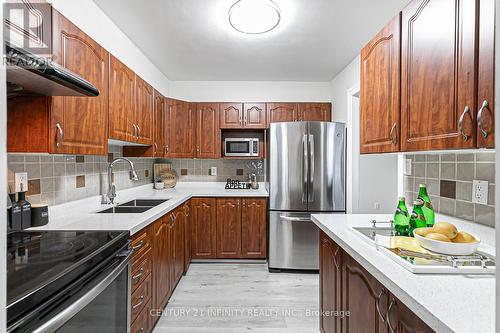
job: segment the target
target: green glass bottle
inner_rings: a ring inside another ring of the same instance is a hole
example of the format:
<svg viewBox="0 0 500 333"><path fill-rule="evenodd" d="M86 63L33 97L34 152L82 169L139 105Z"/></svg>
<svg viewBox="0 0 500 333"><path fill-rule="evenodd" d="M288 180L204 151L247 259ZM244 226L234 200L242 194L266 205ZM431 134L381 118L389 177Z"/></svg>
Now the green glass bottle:
<svg viewBox="0 0 500 333"><path fill-rule="evenodd" d="M394 223L397 237L398 236L408 236L409 234L409 220L410 218L408 210L405 202L405 198L400 196L399 201L394 217Z"/></svg>
<svg viewBox="0 0 500 333"><path fill-rule="evenodd" d="M425 218L423 214L423 202L420 198L414 201L414 203L413 210L410 218L409 225L409 235L414 238L413 230L419 228L426 227L427 225Z"/></svg>
<svg viewBox="0 0 500 333"><path fill-rule="evenodd" d="M426 221L427 225L427 227L433 227L435 218L435 213L430 199L427 193L426 185L424 184L420 184L418 197L423 203L422 211Z"/></svg>

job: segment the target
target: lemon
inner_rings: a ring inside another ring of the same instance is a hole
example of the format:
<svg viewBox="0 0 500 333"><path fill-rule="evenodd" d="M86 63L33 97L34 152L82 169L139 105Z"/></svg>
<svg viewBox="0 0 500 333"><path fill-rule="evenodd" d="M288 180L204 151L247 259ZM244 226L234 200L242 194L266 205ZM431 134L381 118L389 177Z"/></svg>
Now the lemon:
<svg viewBox="0 0 500 333"><path fill-rule="evenodd" d="M450 223L446 222L439 222L434 224L433 228L433 232L441 234L445 236L449 239L452 239L456 237L458 233L456 226Z"/></svg>
<svg viewBox="0 0 500 333"><path fill-rule="evenodd" d="M451 242L449 238L444 235L440 233L435 232L431 232L426 235L425 238L434 240L438 241L447 242Z"/></svg>
<svg viewBox="0 0 500 333"><path fill-rule="evenodd" d="M452 239L452 242L457 243L473 243L478 241L475 238L475 237L468 233L463 231L460 231L455 238Z"/></svg>

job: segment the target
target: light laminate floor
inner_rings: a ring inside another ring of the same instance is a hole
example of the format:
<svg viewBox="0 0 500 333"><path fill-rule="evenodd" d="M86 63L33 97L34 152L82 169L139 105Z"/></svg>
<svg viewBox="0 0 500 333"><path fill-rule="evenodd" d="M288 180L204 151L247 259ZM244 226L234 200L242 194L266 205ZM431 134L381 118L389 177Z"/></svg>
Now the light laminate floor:
<svg viewBox="0 0 500 333"><path fill-rule="evenodd" d="M319 333L318 311L319 307L319 275L313 274L268 273L266 264L199 264L192 264L187 274L182 278L153 333L242 333L246 332L269 333Z"/></svg>

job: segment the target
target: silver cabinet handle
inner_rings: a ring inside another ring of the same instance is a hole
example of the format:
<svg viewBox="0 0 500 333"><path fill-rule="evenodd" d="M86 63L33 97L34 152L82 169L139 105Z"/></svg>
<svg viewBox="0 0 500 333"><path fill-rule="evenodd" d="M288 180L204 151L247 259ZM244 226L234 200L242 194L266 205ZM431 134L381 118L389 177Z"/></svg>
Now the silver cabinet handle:
<svg viewBox="0 0 500 333"><path fill-rule="evenodd" d="M314 203L314 191L313 187L314 187L315 165L315 152L314 139L314 135L310 134L308 138L309 147L310 151L309 156L310 154L310 164L309 189L308 188L309 195L308 202L312 203L313 201Z"/></svg>
<svg viewBox="0 0 500 333"><path fill-rule="evenodd" d="M134 129L133 135L136 139L137 135L138 137L137 132L137 125L136 124L132 124Z"/></svg>
<svg viewBox="0 0 500 333"><path fill-rule="evenodd" d="M153 155L155 156L157 153L158 146L156 142L153 144Z"/></svg>
<svg viewBox="0 0 500 333"><path fill-rule="evenodd" d="M169 146L168 145L164 145L164 153L167 154L168 154L169 150Z"/></svg>
<svg viewBox="0 0 500 333"><path fill-rule="evenodd" d="M141 248L144 244L144 241L142 240L138 242L138 244L132 247L133 250L137 250Z"/></svg>
<svg viewBox="0 0 500 333"><path fill-rule="evenodd" d="M340 248L341 247L337 247L336 251L334 253L333 257L333 261L337 271L341 270L340 269L340 266L337 260L337 256L339 252Z"/></svg>
<svg viewBox="0 0 500 333"><path fill-rule="evenodd" d="M141 129L136 123L137 131L137 137L139 137L141 133Z"/></svg>
<svg viewBox="0 0 500 333"><path fill-rule="evenodd" d="M307 200L306 196L307 194L307 187L309 170L308 149L307 139L307 135L303 135L303 157L302 164L303 172L302 193L302 201L304 204Z"/></svg>
<svg viewBox="0 0 500 333"><path fill-rule="evenodd" d="M392 127L391 128L389 135L389 138L392 144L395 145L396 145L396 143L394 137L394 133L396 129L397 123L394 123Z"/></svg>
<svg viewBox="0 0 500 333"><path fill-rule="evenodd" d="M465 132L463 126L464 119L466 114L470 114L470 110L469 106L465 106L464 110L460 117L458 126L459 126L460 133L463 137L465 143L469 138L469 137Z"/></svg>
<svg viewBox="0 0 500 333"><path fill-rule="evenodd" d="M393 299L392 298L388 308L386 316L386 320L388 328L390 333L395 333L395 329L392 326L391 322L390 315L392 308L395 303L395 300Z"/></svg>
<svg viewBox="0 0 500 333"><path fill-rule="evenodd" d="M140 271L141 272L137 274L132 277L132 280L136 281L137 280L142 276L144 272L144 268L141 268Z"/></svg>
<svg viewBox="0 0 500 333"><path fill-rule="evenodd" d="M386 317L382 315L380 308L380 301L382 296L386 293L385 289L381 289L381 290L376 300L376 310L379 316L382 321L382 323L385 323L386 321Z"/></svg>
<svg viewBox="0 0 500 333"><path fill-rule="evenodd" d="M135 309L141 306L144 302L144 297L142 294L139 299L141 300L136 304L132 306L132 309Z"/></svg>
<svg viewBox="0 0 500 333"><path fill-rule="evenodd" d="M484 100L480 109L477 116L477 121L478 127L481 133L485 139L486 139L489 133L483 128L482 118L484 109L488 109L489 111L489 104L487 100Z"/></svg>
<svg viewBox="0 0 500 333"><path fill-rule="evenodd" d="M57 142L56 143L57 148L58 146L59 148L61 144L62 144L64 136L62 128L60 124L61 123L57 123L56 125L56 129L59 131L59 135L58 139L59 138Z"/></svg>
<svg viewBox="0 0 500 333"><path fill-rule="evenodd" d="M291 217L289 216L280 215L280 219L288 221L305 222L311 221L311 219L309 218Z"/></svg>

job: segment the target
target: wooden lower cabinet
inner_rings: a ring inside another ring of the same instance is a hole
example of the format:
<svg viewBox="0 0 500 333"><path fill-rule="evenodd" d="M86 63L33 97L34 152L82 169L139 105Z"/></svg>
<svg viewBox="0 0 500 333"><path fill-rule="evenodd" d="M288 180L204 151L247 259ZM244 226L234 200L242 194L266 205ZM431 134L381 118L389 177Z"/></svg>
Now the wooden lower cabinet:
<svg viewBox="0 0 500 333"><path fill-rule="evenodd" d="M323 233L321 233L320 238L320 304L321 310L332 314L336 311L342 310L341 299L341 285L342 281L341 270L341 248L336 244L327 236ZM320 327L322 332L342 332L342 326L343 322L339 316L327 315L325 314L320 317Z"/></svg>
<svg viewBox="0 0 500 333"><path fill-rule="evenodd" d="M216 258L216 198L195 198L191 200L192 209L191 232L191 254L193 259L212 259Z"/></svg>
<svg viewBox="0 0 500 333"><path fill-rule="evenodd" d="M320 328L322 333L355 332L393 332L400 333L407 332L430 333L434 331L392 294L377 280L370 274L355 260L351 257L325 233L321 231L320 236L320 308L322 315L320 319Z"/></svg>
<svg viewBox="0 0 500 333"><path fill-rule="evenodd" d="M241 219L241 257L251 259L265 259L267 255L267 198L242 198Z"/></svg>
<svg viewBox="0 0 500 333"><path fill-rule="evenodd" d="M153 302L153 307L156 309L163 309L165 306L171 293L171 281L170 276L172 268L170 253L170 226L169 215L165 215L153 224L154 231L153 236L153 263L154 261L153 270L153 283L154 287Z"/></svg>
<svg viewBox="0 0 500 333"><path fill-rule="evenodd" d="M237 198L221 198L217 200L217 221L216 225L217 231L217 250L216 252L217 258L241 258L241 231L242 227L241 212L241 199Z"/></svg>
<svg viewBox="0 0 500 333"><path fill-rule="evenodd" d="M177 284L181 277L184 271L184 214L181 207L174 210L169 216L171 220L170 227L170 236L169 240L170 244L170 251L171 265L172 269L170 273L170 281L171 289L173 290Z"/></svg>
<svg viewBox="0 0 500 333"><path fill-rule="evenodd" d="M184 275L188 271L192 257L191 252L191 200L183 204L182 209L184 216L184 243Z"/></svg>
<svg viewBox="0 0 500 333"><path fill-rule="evenodd" d="M267 198L244 198L233 197L229 198L197 198L192 200L191 241L192 259L265 259L267 254Z"/></svg>

